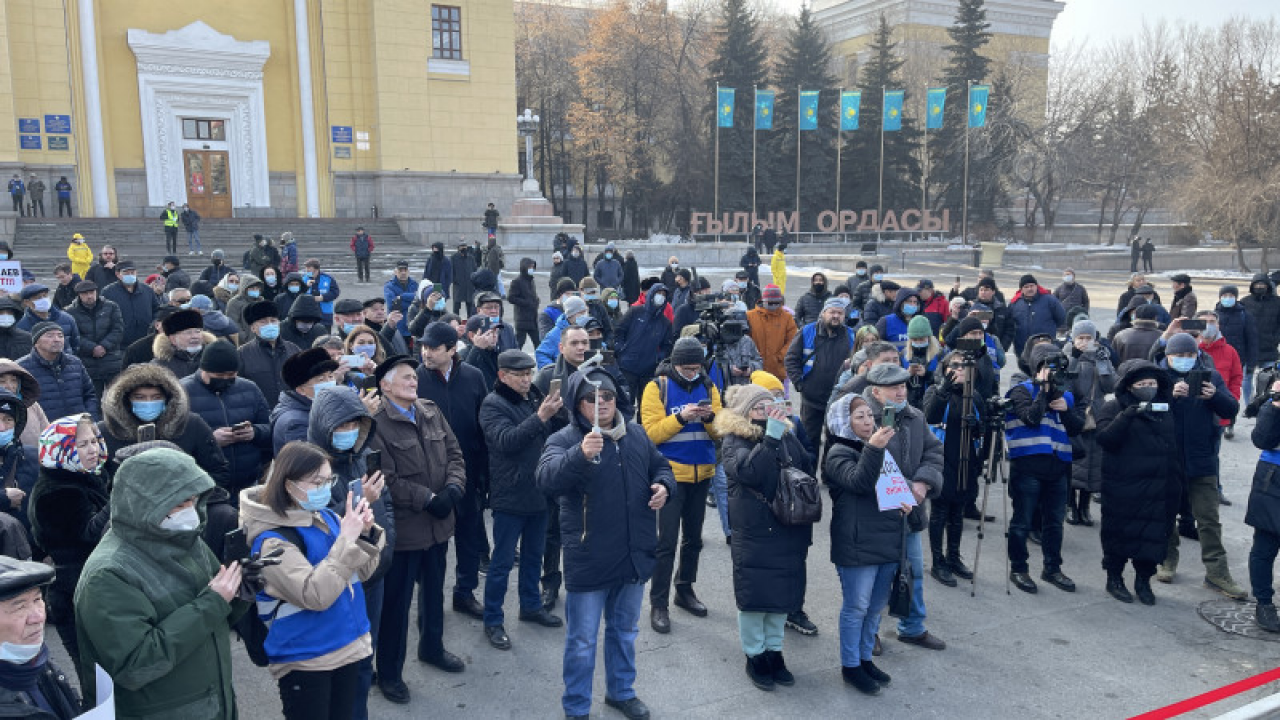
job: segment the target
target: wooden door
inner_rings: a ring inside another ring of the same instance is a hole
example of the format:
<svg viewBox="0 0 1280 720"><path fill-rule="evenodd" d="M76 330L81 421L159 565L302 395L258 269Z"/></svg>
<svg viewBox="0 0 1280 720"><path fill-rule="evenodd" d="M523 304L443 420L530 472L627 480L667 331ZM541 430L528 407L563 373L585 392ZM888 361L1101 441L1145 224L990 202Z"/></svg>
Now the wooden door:
<svg viewBox="0 0 1280 720"><path fill-rule="evenodd" d="M203 217L228 218L232 216L232 202L229 178L229 160L228 153L223 151L184 150L185 182L188 203Z"/></svg>

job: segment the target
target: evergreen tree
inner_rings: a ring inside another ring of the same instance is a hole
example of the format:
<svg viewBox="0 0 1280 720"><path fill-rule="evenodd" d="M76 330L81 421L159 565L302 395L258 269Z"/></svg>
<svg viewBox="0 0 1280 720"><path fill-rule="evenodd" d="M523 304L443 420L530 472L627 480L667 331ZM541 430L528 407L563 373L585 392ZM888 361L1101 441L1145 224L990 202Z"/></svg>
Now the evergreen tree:
<svg viewBox="0 0 1280 720"><path fill-rule="evenodd" d="M830 50L807 5L802 7L788 38L775 73L778 86L773 130L760 132L758 153L759 213L794 210L796 204L797 134L800 134L800 207L803 232L816 230L817 213L833 208L838 94L834 87L836 80L829 72ZM817 113L817 130L798 131L799 94L800 90L820 92Z"/></svg>
<svg viewBox="0 0 1280 720"><path fill-rule="evenodd" d="M758 20L747 6L746 0L724 0L719 33L722 39L715 56L708 66L708 119L713 141L717 131L716 86L735 88L735 98L732 128L719 128L719 208L721 212L750 212L752 204L751 192L752 184L752 136L754 124L754 86L764 87L767 81L766 52L758 31ZM715 158L711 156L709 164L713 175Z"/></svg>
<svg viewBox="0 0 1280 720"><path fill-rule="evenodd" d="M989 24L986 19L985 0L960 0L955 22L948 32L952 42L943 48L951 55L942 80L948 89L943 128L929 137L929 150L931 154L930 187L930 204L936 209L949 208L954 227L959 230L963 200L963 183L968 110L968 88L970 84L981 84L988 77L991 61L980 53L990 40ZM976 177L987 177L993 169L983 153L975 153L971 137L969 173L971 180ZM970 223L991 219L994 214L994 206L977 206L971 193L969 212ZM993 87L992 104L999 102ZM975 135L983 131L974 129Z"/></svg>
<svg viewBox="0 0 1280 720"><path fill-rule="evenodd" d="M892 30L885 17L881 15L874 39L869 49L870 58L860 71L858 84L861 94L859 130L845 132L842 162L841 207L855 211L874 210L880 206L880 162L884 91L904 89L897 74L905 61L895 54L897 43L892 40ZM905 110L900 131L884 133L884 181L883 208L900 214L902 210L919 207L921 198L920 190L921 168L916 152L921 142L921 132L913 117L912 95L908 90L904 102Z"/></svg>
<svg viewBox="0 0 1280 720"><path fill-rule="evenodd" d="M1010 101L1013 91L1013 80L1002 70L992 83L987 110L987 124L985 129L974 129L970 141L969 210L969 226L971 236L976 225L990 226L997 222L996 208L1005 207L1008 199L1004 179L1013 176L1013 168L1020 142L1018 135L1021 122L1014 115L1014 103ZM962 219L952 212L952 220L958 223Z"/></svg>

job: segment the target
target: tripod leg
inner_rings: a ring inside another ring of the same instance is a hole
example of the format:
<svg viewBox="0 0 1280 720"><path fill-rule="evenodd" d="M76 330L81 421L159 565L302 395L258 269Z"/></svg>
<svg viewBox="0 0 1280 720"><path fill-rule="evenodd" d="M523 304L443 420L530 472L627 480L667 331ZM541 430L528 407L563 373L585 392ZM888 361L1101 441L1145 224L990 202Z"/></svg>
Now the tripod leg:
<svg viewBox="0 0 1280 720"><path fill-rule="evenodd" d="M1006 594L1011 596L1010 579L1010 560L1008 555L1009 519L1010 490L1009 479L1005 474L1002 465L1000 474L1003 476L1003 483L1005 488L1003 505L1004 525L1004 536L1006 539L1006 551L1005 555L1006 561L1005 575L1006 579Z"/></svg>

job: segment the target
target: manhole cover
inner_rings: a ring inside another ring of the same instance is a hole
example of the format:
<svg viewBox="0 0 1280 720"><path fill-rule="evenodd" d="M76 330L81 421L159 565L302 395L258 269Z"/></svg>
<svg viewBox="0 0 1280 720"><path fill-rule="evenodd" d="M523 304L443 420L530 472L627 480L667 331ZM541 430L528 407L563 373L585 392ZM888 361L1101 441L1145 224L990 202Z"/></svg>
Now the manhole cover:
<svg viewBox="0 0 1280 720"><path fill-rule="evenodd" d="M1255 603L1246 603L1225 599L1204 601L1198 608L1198 614L1205 620L1222 631L1247 637L1272 642L1280 642L1280 633L1269 633L1259 628L1255 621Z"/></svg>

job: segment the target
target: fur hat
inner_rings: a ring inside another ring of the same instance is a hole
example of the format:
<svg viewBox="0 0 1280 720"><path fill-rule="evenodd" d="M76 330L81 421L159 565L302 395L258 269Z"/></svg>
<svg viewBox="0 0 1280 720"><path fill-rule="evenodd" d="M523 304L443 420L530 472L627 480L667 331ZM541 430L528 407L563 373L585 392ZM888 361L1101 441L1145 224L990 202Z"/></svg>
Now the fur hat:
<svg viewBox="0 0 1280 720"><path fill-rule="evenodd" d="M168 337L189 329L203 329L203 317L197 310L190 309L177 312L164 319L162 326L163 333Z"/></svg>
<svg viewBox="0 0 1280 720"><path fill-rule="evenodd" d="M337 369L338 364L330 358L328 351L323 348L311 348L298 353L286 360L282 369L282 378L288 388L295 390L313 378L324 373Z"/></svg>
<svg viewBox="0 0 1280 720"><path fill-rule="evenodd" d="M274 302L265 300L261 300L248 305L243 312L243 317L245 324L251 326L259 320L267 318L279 319L279 312Z"/></svg>

